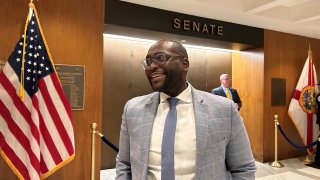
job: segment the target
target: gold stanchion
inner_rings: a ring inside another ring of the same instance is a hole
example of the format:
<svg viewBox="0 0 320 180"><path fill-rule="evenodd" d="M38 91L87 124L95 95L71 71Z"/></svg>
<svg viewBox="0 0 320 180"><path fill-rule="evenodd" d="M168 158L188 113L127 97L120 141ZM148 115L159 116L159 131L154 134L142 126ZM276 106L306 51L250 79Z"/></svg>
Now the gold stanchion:
<svg viewBox="0 0 320 180"><path fill-rule="evenodd" d="M279 162L278 161L278 144L277 129L277 125L279 124L278 119L278 115L273 116L275 117L275 121L274 119L275 125L275 158L274 162L268 164L273 167L280 168L284 166Z"/></svg>
<svg viewBox="0 0 320 180"><path fill-rule="evenodd" d="M310 154L299 158L299 160L307 163L310 163L314 161L314 154Z"/></svg>
<svg viewBox="0 0 320 180"><path fill-rule="evenodd" d="M92 136L92 144L91 151L92 149L91 156L91 180L94 180L95 178L95 134L97 133L96 129L97 125L96 123L92 123L91 126L92 132L91 130Z"/></svg>

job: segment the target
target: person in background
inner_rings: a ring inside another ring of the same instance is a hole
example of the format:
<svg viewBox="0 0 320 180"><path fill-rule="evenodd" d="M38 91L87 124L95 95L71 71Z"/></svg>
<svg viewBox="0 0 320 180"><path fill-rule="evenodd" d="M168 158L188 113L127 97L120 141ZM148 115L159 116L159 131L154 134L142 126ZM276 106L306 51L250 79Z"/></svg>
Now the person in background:
<svg viewBox="0 0 320 180"><path fill-rule="evenodd" d="M234 104L237 109L240 110L241 106L242 108L242 103L237 91L237 90L230 87L231 81L231 77L227 74L222 74L220 77L221 86L220 86L216 88L212 89L211 93L217 95L225 97L234 101L235 104Z"/></svg>
<svg viewBox="0 0 320 180"><path fill-rule="evenodd" d="M213 96L209 93L195 89L186 79L189 66L189 61L187 51L179 42L170 40L159 40L150 47L145 59L141 62L148 80L151 86L155 92L131 99L126 104L123 111L118 153L116 159L116 180L184 180L188 179L207 180L216 180L239 179L254 180L256 168L249 141L243 122L238 111L231 100L217 96Z"/></svg>
<svg viewBox="0 0 320 180"><path fill-rule="evenodd" d="M316 100L317 110L318 108L317 113L317 118L316 122L318 125L320 130L320 93L318 93L316 97ZM318 166L320 166L320 142L318 141L316 150L315 161L314 163ZM320 82L319 80L318 84L315 84L319 86L318 87L320 86ZM320 135L317 137L320 138Z"/></svg>

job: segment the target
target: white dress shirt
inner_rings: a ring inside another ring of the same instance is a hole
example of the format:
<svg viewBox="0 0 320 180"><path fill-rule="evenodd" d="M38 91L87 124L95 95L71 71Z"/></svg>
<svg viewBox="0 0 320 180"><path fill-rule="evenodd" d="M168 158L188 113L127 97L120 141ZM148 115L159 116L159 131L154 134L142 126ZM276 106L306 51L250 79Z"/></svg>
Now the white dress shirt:
<svg viewBox="0 0 320 180"><path fill-rule="evenodd" d="M182 93L177 96L180 100L176 106L177 112L177 122L175 135L174 158L175 180L189 180L194 179L195 175L196 140L195 123L194 112L192 100L191 86L189 83L188 86ZM158 107L153 126L151 137L149 156L148 168L147 177L148 180L161 180L161 151L163 132L165 122L167 114L169 110L169 105L166 99L170 96L160 92L160 103Z"/></svg>
<svg viewBox="0 0 320 180"><path fill-rule="evenodd" d="M231 101L233 98L230 88L227 88L222 85L221 86L226 94L227 89L228 90L230 97Z"/></svg>

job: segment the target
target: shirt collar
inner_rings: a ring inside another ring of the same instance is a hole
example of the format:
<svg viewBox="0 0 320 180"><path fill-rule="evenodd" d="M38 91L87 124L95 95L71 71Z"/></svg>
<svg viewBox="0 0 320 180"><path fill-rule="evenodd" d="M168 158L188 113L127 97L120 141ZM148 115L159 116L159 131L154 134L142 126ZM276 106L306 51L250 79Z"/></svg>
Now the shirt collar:
<svg viewBox="0 0 320 180"><path fill-rule="evenodd" d="M179 94L176 98L180 99L180 102L187 103L192 103L192 97L191 88L191 84L188 82L187 81L188 86L184 91ZM166 101L170 96L162 92L160 92L160 102L162 103Z"/></svg>
<svg viewBox="0 0 320 180"><path fill-rule="evenodd" d="M225 92L227 88L222 85L220 86L222 87ZM228 87L228 89L229 89L229 88Z"/></svg>

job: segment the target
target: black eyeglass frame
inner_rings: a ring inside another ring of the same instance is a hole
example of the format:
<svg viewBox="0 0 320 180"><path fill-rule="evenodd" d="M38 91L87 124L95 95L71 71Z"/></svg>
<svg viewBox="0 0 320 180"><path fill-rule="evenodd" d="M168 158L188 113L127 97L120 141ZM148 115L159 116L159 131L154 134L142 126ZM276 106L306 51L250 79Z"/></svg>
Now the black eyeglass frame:
<svg viewBox="0 0 320 180"><path fill-rule="evenodd" d="M176 55L172 55L165 53L160 53L154 56L155 57L143 59L140 63L142 64L143 69L147 70L150 69L151 64L154 63L157 65L162 65L166 63L170 58L182 57L186 57L184 55L180 54ZM160 58L162 59L159 59Z"/></svg>

